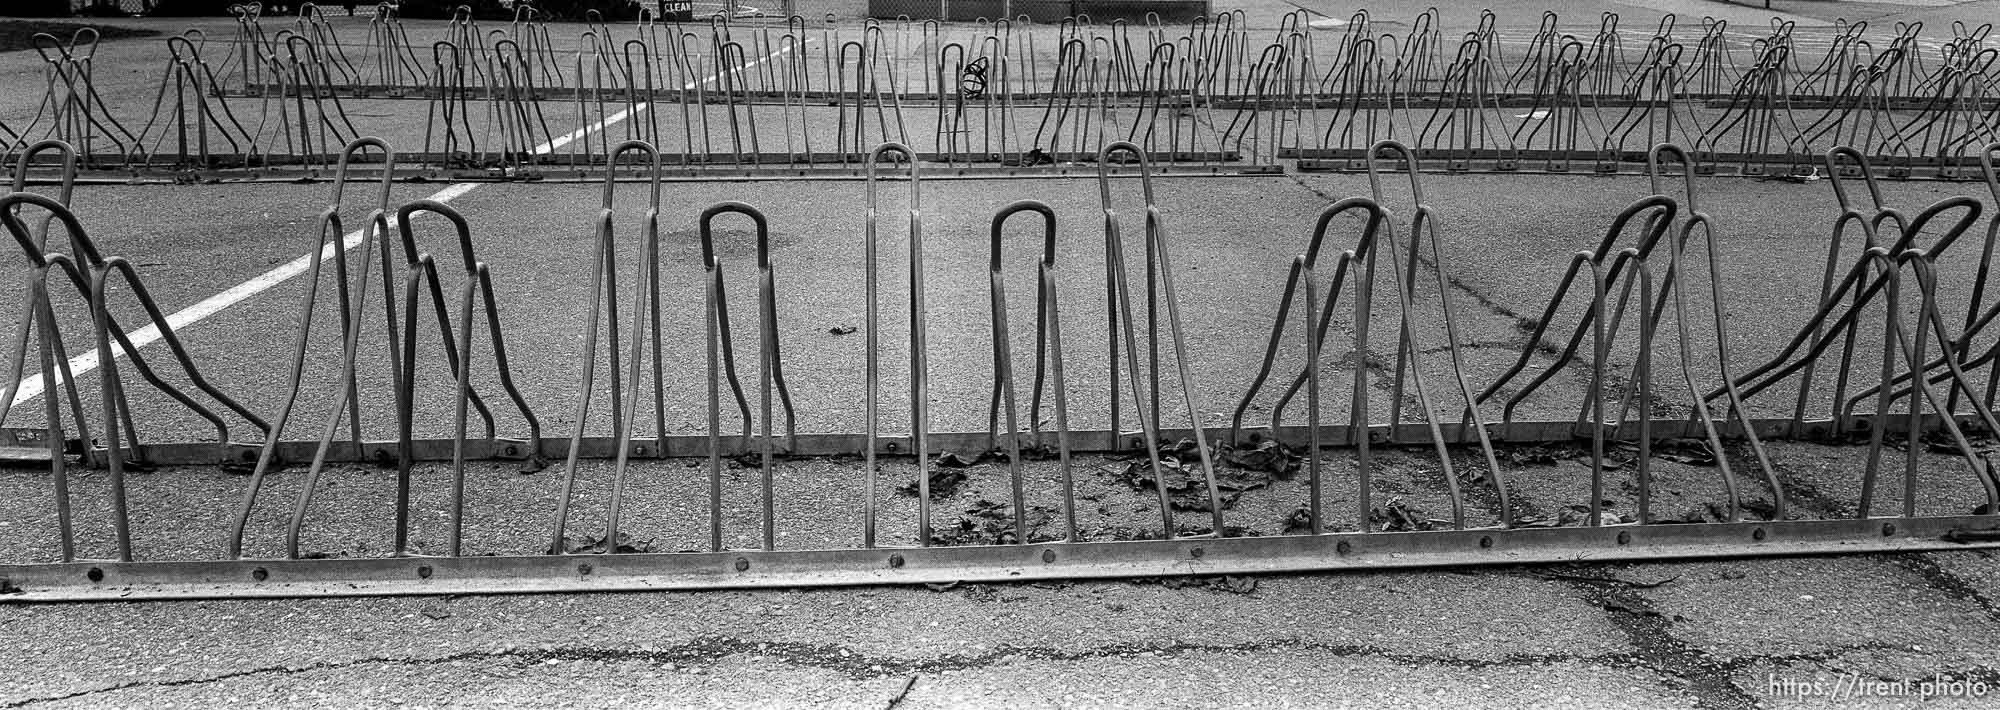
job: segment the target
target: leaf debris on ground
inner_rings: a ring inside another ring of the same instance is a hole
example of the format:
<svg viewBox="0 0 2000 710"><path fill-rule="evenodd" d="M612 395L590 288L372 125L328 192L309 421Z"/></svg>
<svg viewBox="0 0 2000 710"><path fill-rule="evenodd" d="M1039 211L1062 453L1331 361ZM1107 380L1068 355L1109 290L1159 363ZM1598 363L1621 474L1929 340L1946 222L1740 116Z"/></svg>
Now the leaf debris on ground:
<svg viewBox="0 0 2000 710"><path fill-rule="evenodd" d="M1136 491L1164 489L1173 508L1180 511L1211 512L1206 487L1209 478L1200 467L1201 451L1193 440L1183 439L1176 442L1164 443L1156 449L1160 472L1156 472L1151 458L1143 455L1128 456L1121 465L1100 467L1115 479ZM1224 465L1215 468L1213 475L1221 509L1230 509L1243 492L1269 486L1273 480L1287 480L1299 470L1301 457L1275 440L1266 440L1255 445L1238 449L1224 446L1210 460L1220 459Z"/></svg>
<svg viewBox="0 0 2000 710"><path fill-rule="evenodd" d="M1312 532L1314 516L1309 508L1303 505L1294 509L1283 518L1283 534L1308 534Z"/></svg>
<svg viewBox="0 0 2000 710"><path fill-rule="evenodd" d="M1449 527L1451 521L1432 518L1425 515L1423 511L1408 504L1399 497L1394 497L1379 507L1370 510L1370 524L1376 530L1386 532L1428 531Z"/></svg>
<svg viewBox="0 0 2000 710"><path fill-rule="evenodd" d="M944 452L935 459L929 473L930 499L935 502L944 500L956 494L961 486L969 480L969 475L961 470L989 462L1005 463L1008 459L1007 454L997 449L982 452L969 459L952 452ZM916 481L910 481L898 487L895 492L907 497L917 497L921 492Z"/></svg>
<svg viewBox="0 0 2000 710"><path fill-rule="evenodd" d="M1515 524L1520 527L1546 528L1559 527L1582 527L1590 525L1590 507L1586 504L1572 504L1559 510L1554 517L1526 514L1516 517ZM1610 525L1635 522L1635 518L1618 512L1612 508L1616 502L1609 500L1603 500L1600 505L1599 512L1603 524Z"/></svg>
<svg viewBox="0 0 2000 710"><path fill-rule="evenodd" d="M1717 465L1718 457L1706 442L1697 439L1685 438L1663 439L1652 446L1652 455L1657 458L1693 466L1712 467Z"/></svg>
<svg viewBox="0 0 2000 710"><path fill-rule="evenodd" d="M1240 575L1222 575L1220 576L1176 576L1136 578L1129 581L1134 584L1156 584L1168 589L1196 588L1242 595L1249 595L1258 589L1258 581L1256 577Z"/></svg>
<svg viewBox="0 0 2000 710"><path fill-rule="evenodd" d="M566 536L563 543L567 554L602 554L613 552L603 537L587 536L580 541ZM620 532L617 537L616 553L647 553L653 551L653 540L638 540L626 533Z"/></svg>
<svg viewBox="0 0 2000 710"><path fill-rule="evenodd" d="M981 499L973 503L958 520L934 530L931 536L932 544L942 546L990 545L1018 543L1011 505ZM1055 519L1056 509L1036 505L1028 508L1025 520L1031 543L1056 539L1054 535L1038 534Z"/></svg>

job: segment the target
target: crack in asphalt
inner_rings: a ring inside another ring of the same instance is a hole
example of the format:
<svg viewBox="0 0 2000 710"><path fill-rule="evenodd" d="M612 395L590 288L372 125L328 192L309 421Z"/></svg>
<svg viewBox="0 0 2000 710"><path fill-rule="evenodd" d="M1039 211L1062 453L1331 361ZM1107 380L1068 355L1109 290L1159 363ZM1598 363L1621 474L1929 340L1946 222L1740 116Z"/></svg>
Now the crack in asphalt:
<svg viewBox="0 0 2000 710"><path fill-rule="evenodd" d="M1674 624L1685 619L1656 610L1642 588L1604 585L1588 579L1573 579L1566 582L1585 599L1605 610L1607 620L1626 634L1628 644L1636 650L1629 656L1632 663L1647 668L1657 677L1692 693L1700 707L1717 709L1758 708L1759 700L1731 679L1735 674L1757 663L1824 663L1852 653L1867 651L1908 651L1905 647L1879 641L1833 646L1810 653L1748 655L1720 658L1679 638L1673 632ZM1990 598L1959 576L1941 567L1928 554L1894 555L1893 561L1923 578L1927 585L1952 597L1977 604L1990 617L2000 622L2000 610ZM2000 667L1975 666L1937 671L1939 675L2000 685ZM1876 676L1877 681L1896 682L1910 679Z"/></svg>
<svg viewBox="0 0 2000 710"><path fill-rule="evenodd" d="M1504 319L1516 334L1516 340L1505 345L1514 348L1530 348L1549 359L1561 355L1563 350L1545 338L1535 338L1534 331L1542 322L1517 312L1446 270L1443 281L1492 315ZM1588 383L1594 360L1582 352L1575 352L1564 368L1573 375ZM1632 390L1632 383L1621 373L1631 369L1606 366L1606 385L1617 393ZM1337 198L1313 186L1297 174L1286 174L1286 178L1327 202L1339 202ZM1664 395L1656 393L1649 405L1659 412L1672 412L1673 408ZM1416 259L1420 265L1436 269L1436 260L1418 252Z"/></svg>
<svg viewBox="0 0 2000 710"><path fill-rule="evenodd" d="M1331 364L1337 367L1342 367L1352 370L1358 365L1369 372L1371 379L1370 386L1377 391L1392 392L1400 388L1407 390L1401 393L1400 401L1406 411L1418 409L1422 403L1416 398L1412 389L1401 387L1386 356L1370 347L1366 352L1350 351Z"/></svg>
<svg viewBox="0 0 2000 710"><path fill-rule="evenodd" d="M1925 585L1954 599L1970 603L1981 609L1989 619L2000 623L2000 605L1972 582L1939 564L1933 554L1913 553L1901 555L1888 556L1889 561L1922 579ZM1854 509L1853 505L1827 494L1811 484L1796 477L1788 467L1777 464L1774 473L1794 504L1824 518L1830 519L1852 517ZM1994 559L1994 553L1979 549L1976 553L1989 560Z"/></svg>
<svg viewBox="0 0 2000 710"><path fill-rule="evenodd" d="M1638 590L1627 587L1610 587L1572 580L1568 584L1588 600L1606 611L1605 620L1626 634L1628 644L1634 648L1633 660L1663 681L1678 686L1694 696L1698 707L1717 710L1758 707L1757 699L1731 681L1732 672L1745 661L1742 657L1725 661L1675 636L1671 629L1677 618L1653 610L1650 601Z"/></svg>
<svg viewBox="0 0 2000 710"><path fill-rule="evenodd" d="M1801 475L1785 461L1774 461L1771 472L1784 491L1787 499L1793 508L1803 510L1823 519L1853 518L1858 507L1855 501L1841 499L1826 492L1806 477ZM1745 460L1755 454L1747 450L1747 441L1737 441L1730 446L1732 455Z"/></svg>
<svg viewBox="0 0 2000 710"><path fill-rule="evenodd" d="M928 674L978 669L1020 660L1071 662L1137 656L1168 659L1190 653L1251 653L1275 651L1314 651L1344 658L1374 658L1407 667L1429 667L1462 670L1539 667L1563 663L1595 664L1611 668L1643 667L1658 678L1690 689L1704 708L1755 707L1756 699L1730 681L1727 675L1757 662L1824 662L1855 651L1896 648L1882 643L1846 645L1811 653L1740 656L1722 660L1670 637L1665 628L1673 623L1664 616L1619 612L1612 621L1633 636L1634 652L1585 655L1569 654L1513 654L1487 659L1398 652L1375 646L1286 639L1234 644L1119 644L1074 650L1045 647L1002 646L976 656L948 655L917 659L862 655L838 645L756 641L726 636L703 636L665 647L612 649L583 647L523 648L472 651L427 658L376 656L299 665L266 666L186 679L136 681L63 694L8 701L0 707L17 708L137 689L188 687L263 675L292 675L379 665L436 666L475 660L501 660L536 666L550 661L639 662L700 669L735 655L771 659L799 667L831 671L854 681L895 677L920 678ZM1571 582L1588 596L1614 603L1645 606L1643 598L1631 589L1608 589L1585 582ZM1981 667L1943 671L1946 675L2000 681L2000 669Z"/></svg>
<svg viewBox="0 0 2000 710"><path fill-rule="evenodd" d="M188 679L136 681L59 695L22 699L0 704L0 708L17 708L134 689L195 686L260 675L289 675L361 667L375 664L433 666L471 660L501 659L532 663L551 661L638 661L685 666L709 665L726 657L744 655L776 659L793 665L832 671L854 680L976 669L1014 660L1077 661L1145 654L1170 655L1195 652L1252 652L1278 650L1315 650L1341 657L1375 657L1406 665L1429 665L1474 670L1493 667L1544 665L1561 661L1589 662L1593 657L1535 654L1515 654L1491 660L1395 653L1372 646L1283 640L1238 644L1119 644L1076 650L1041 647L1003 646L976 656L944 655L922 660L862 655L837 645L753 641L725 636L705 636L667 647L615 649L589 648L544 648L471 651L428 658L376 656L295 666L268 666Z"/></svg>
<svg viewBox="0 0 2000 710"><path fill-rule="evenodd" d="M1522 315L1494 299L1487 294L1465 283L1447 271L1445 275L1446 284L1474 299L1476 303L1497 315L1507 319L1525 335L1532 332L1536 320ZM1338 202L1340 198L1335 197L1306 182L1300 175L1287 173L1286 177L1302 188L1330 203ZM1435 261L1419 252L1418 257L1420 265L1435 269Z"/></svg>
<svg viewBox="0 0 2000 710"><path fill-rule="evenodd" d="M1536 352L1552 357L1561 354L1561 349L1547 340L1534 338L1535 330L1541 324L1537 319L1525 316L1495 299L1485 292L1465 282L1447 270L1443 272L1446 285L1470 298L1492 315L1504 319L1517 334L1517 341L1506 344L1515 347L1532 347ZM1588 380L1593 366L1593 360L1579 351L1570 358L1565 368L1575 376ZM1338 198L1308 183L1300 175L1288 173L1285 176L1301 188L1330 203L1337 202ZM1436 261L1419 252L1416 257L1420 265L1436 269ZM1617 368L1606 368L1611 372Z"/></svg>
<svg viewBox="0 0 2000 710"><path fill-rule="evenodd" d="M1923 579L1927 585L1955 599L1971 603L1979 607L1989 619L2000 622L2000 606L1996 606L1995 601L1976 586L1961 576L1941 566L1931 555L1924 554L1898 555L1894 559L1897 565ZM1989 560L1992 556L1990 552L1981 551Z"/></svg>

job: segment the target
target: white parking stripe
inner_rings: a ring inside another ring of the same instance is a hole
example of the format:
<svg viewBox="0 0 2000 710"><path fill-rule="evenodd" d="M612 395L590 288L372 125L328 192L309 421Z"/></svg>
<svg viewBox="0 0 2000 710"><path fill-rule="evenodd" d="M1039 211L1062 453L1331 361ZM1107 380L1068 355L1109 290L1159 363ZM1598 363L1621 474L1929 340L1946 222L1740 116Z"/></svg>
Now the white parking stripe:
<svg viewBox="0 0 2000 710"><path fill-rule="evenodd" d="M168 315L165 321L177 332L307 271L313 255L308 253L190 306ZM536 147L534 154L549 154L592 133L600 132L645 110L650 104L640 104ZM21 406L43 393L44 381L39 372L19 380L13 406ZM69 359L70 372L78 376L96 369L100 363L100 354L95 348ZM447 202L470 192L483 183L456 183L428 196L429 201ZM134 347L144 347L162 338L159 326L150 323L127 334ZM344 235L340 248L343 252L361 244L363 231L356 230ZM791 45L786 45L768 55L745 64L746 69L776 58L790 51ZM331 244L322 249L321 259L332 259L335 253ZM127 355L122 346L114 343L119 358ZM681 88L686 91L703 82L692 82ZM63 380L59 373L55 379L59 385ZM703 81L713 81L719 74Z"/></svg>

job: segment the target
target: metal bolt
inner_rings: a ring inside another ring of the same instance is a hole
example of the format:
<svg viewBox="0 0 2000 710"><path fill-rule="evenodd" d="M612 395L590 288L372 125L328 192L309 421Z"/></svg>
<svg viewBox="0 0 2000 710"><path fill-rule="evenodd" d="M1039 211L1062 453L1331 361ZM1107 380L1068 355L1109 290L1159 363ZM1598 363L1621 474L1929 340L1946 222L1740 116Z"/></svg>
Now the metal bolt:
<svg viewBox="0 0 2000 710"><path fill-rule="evenodd" d="M1618 545L1628 545L1631 541L1631 534L1627 531L1621 531L1617 534L1616 541Z"/></svg>
<svg viewBox="0 0 2000 710"><path fill-rule="evenodd" d="M1897 527L1892 523L1885 523L1882 528L1882 535L1886 537L1893 536L1897 533Z"/></svg>
<svg viewBox="0 0 2000 710"><path fill-rule="evenodd" d="M1753 540L1758 541L1763 541L1766 537L1766 531L1760 527L1753 529L1752 536Z"/></svg>
<svg viewBox="0 0 2000 710"><path fill-rule="evenodd" d="M577 566L578 575L590 575L594 570L593 566L588 563L582 563Z"/></svg>
<svg viewBox="0 0 2000 710"><path fill-rule="evenodd" d="M1339 541L1336 546L1336 551L1338 555L1345 556L1351 553L1351 544L1347 541Z"/></svg>
<svg viewBox="0 0 2000 710"><path fill-rule="evenodd" d="M423 579L427 579L431 577L433 573L433 568L428 565L422 565L417 568L417 576Z"/></svg>
<svg viewBox="0 0 2000 710"><path fill-rule="evenodd" d="M1045 549L1042 553L1042 559L1044 563L1053 563L1057 559L1057 555L1055 551L1051 549Z"/></svg>
<svg viewBox="0 0 2000 710"><path fill-rule="evenodd" d="M903 556L899 554L892 554L888 560L890 567L895 568L900 568L905 565L905 560Z"/></svg>
<svg viewBox="0 0 2000 710"><path fill-rule="evenodd" d="M251 575L254 581L261 582L268 580L269 574L265 568L259 567L252 570L252 575Z"/></svg>
<svg viewBox="0 0 2000 710"><path fill-rule="evenodd" d="M745 558L737 558L734 564L735 570L739 572L746 572L750 567L750 562Z"/></svg>
<svg viewBox="0 0 2000 710"><path fill-rule="evenodd" d="M1201 547L1192 547L1190 551L1191 556L1195 558L1202 558L1205 554L1205 550Z"/></svg>
<svg viewBox="0 0 2000 710"><path fill-rule="evenodd" d="M1478 546L1483 549L1491 548L1494 543L1492 536L1482 536L1479 540Z"/></svg>

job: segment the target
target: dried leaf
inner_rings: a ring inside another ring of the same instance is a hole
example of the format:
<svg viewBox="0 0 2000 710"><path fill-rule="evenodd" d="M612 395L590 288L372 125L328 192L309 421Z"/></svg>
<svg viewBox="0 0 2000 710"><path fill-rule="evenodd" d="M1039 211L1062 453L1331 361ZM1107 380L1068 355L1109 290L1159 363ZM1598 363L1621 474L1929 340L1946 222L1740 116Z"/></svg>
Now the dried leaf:
<svg viewBox="0 0 2000 710"><path fill-rule="evenodd" d="M1047 443L1037 442L1031 445L1022 447L1020 451L1023 459L1032 461L1043 460L1053 460L1059 458L1059 452Z"/></svg>
<svg viewBox="0 0 2000 710"><path fill-rule="evenodd" d="M1313 516L1311 511L1306 506L1299 506L1286 515L1283 520L1284 525L1283 534L1309 534L1312 530Z"/></svg>
<svg viewBox="0 0 2000 710"><path fill-rule="evenodd" d="M1539 444L1525 447L1506 447L1496 452L1501 461L1518 466L1552 466L1557 464L1559 460L1570 457L1574 452L1560 450L1550 445Z"/></svg>
<svg viewBox="0 0 2000 710"><path fill-rule="evenodd" d="M932 544L940 546L1011 544L1018 541L1010 505L980 499L965 510L967 516L962 516L955 522L933 530L931 538ZM1058 539L1055 535L1038 533L1055 519L1056 510L1043 506L1030 506L1025 520L1031 542Z"/></svg>
<svg viewBox="0 0 2000 710"><path fill-rule="evenodd" d="M1254 529L1241 526L1224 524L1223 533L1220 537L1238 538L1243 537L1261 537L1262 533ZM1179 535L1187 536L1206 536L1214 534L1214 530L1211 526L1199 525L1177 525Z"/></svg>
<svg viewBox="0 0 2000 710"><path fill-rule="evenodd" d="M742 468L759 469L763 468L763 455L761 451L745 451L729 458L733 463ZM784 460L788 457L785 451L774 449L772 453L772 462L776 463Z"/></svg>
<svg viewBox="0 0 2000 710"><path fill-rule="evenodd" d="M1767 520L1775 519L1777 515L1777 508L1771 501L1763 499L1748 499L1741 502L1742 510L1757 518Z"/></svg>
<svg viewBox="0 0 2000 710"><path fill-rule="evenodd" d="M929 471L929 492L931 501L942 501L955 494L960 486L968 480L968 475L960 468L937 468ZM912 481L896 488L899 494L909 497L917 497L921 492L917 482Z"/></svg>
<svg viewBox="0 0 2000 710"><path fill-rule="evenodd" d="M1214 591L1245 595L1254 593L1259 586L1256 577L1227 575L1225 576L1178 576L1137 578L1129 580L1132 584L1155 584L1168 589L1200 588Z"/></svg>
<svg viewBox="0 0 2000 710"><path fill-rule="evenodd" d="M1400 531L1421 531L1437 529L1439 521L1426 517L1422 511L1407 504L1398 496L1389 500L1382 506L1370 511L1370 522L1377 530L1389 532Z"/></svg>
<svg viewBox="0 0 2000 710"><path fill-rule="evenodd" d="M1652 446L1652 453L1655 457L1692 466L1712 467L1717 465L1717 454L1704 442L1696 439L1677 438L1663 440Z"/></svg>
<svg viewBox="0 0 2000 710"><path fill-rule="evenodd" d="M1215 585L1215 588L1237 594L1249 594L1257 590L1258 582L1256 578L1245 576L1225 576Z"/></svg>
<svg viewBox="0 0 2000 710"><path fill-rule="evenodd" d="M1299 470L1302 459L1301 455L1291 450L1275 439L1264 439L1251 446L1241 448L1225 446L1222 450L1222 459L1225 464L1236 468L1268 473L1285 479Z"/></svg>
<svg viewBox="0 0 2000 710"><path fill-rule="evenodd" d="M980 453L970 460L952 452L943 452L935 462L937 466L953 468L967 468L984 462L995 461L1003 463L1007 461L1007 455L997 449Z"/></svg>
<svg viewBox="0 0 2000 710"><path fill-rule="evenodd" d="M1170 505L1178 511L1207 512L1211 510L1207 487L1207 477L1194 462L1199 460L1200 452L1192 440L1185 440L1163 445L1156 452L1161 472L1156 473L1151 459L1136 457L1128 460L1123 468L1109 467L1102 468L1117 480L1138 491L1163 488L1169 493ZM1215 481L1221 508L1226 510L1232 507L1242 491L1263 487L1272 481L1269 471L1234 469L1215 473Z"/></svg>
<svg viewBox="0 0 2000 710"><path fill-rule="evenodd" d="M565 537L564 544L567 554L604 554L610 551L603 537L587 537L580 541ZM652 551L653 540L636 540L626 533L620 532L617 539L615 553L646 553Z"/></svg>
<svg viewBox="0 0 2000 710"><path fill-rule="evenodd" d="M1922 437L1921 442L1927 451L1952 456L1963 456L1968 453L1966 448L1961 446L1952 436L1939 433L1933 433ZM1968 440L1972 455L1984 457L1989 455L1993 452L1994 444L1991 440Z"/></svg>
<svg viewBox="0 0 2000 710"><path fill-rule="evenodd" d="M1159 446L1159 455L1168 456L1183 460L1194 460L1200 457L1200 448L1192 439L1182 439L1176 442Z"/></svg>
<svg viewBox="0 0 2000 710"><path fill-rule="evenodd" d="M1679 515L1655 521L1661 523L1698 523L1721 522L1728 520L1727 504L1710 502L1698 508L1690 508Z"/></svg>

